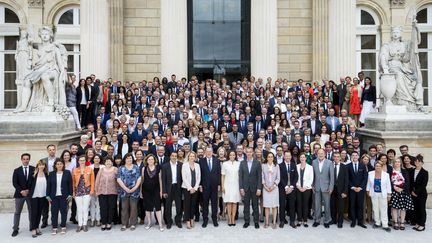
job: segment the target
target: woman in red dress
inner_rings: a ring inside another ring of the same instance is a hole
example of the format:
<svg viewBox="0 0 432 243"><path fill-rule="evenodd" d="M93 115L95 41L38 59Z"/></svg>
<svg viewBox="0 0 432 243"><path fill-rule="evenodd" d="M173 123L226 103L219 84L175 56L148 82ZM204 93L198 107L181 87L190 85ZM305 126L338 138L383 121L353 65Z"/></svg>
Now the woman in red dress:
<svg viewBox="0 0 432 243"><path fill-rule="evenodd" d="M354 116L356 124L357 128L359 124L359 116L361 113L360 96L361 98L361 85L360 87L358 78L354 78L353 80L353 84L350 88L350 105L349 114Z"/></svg>

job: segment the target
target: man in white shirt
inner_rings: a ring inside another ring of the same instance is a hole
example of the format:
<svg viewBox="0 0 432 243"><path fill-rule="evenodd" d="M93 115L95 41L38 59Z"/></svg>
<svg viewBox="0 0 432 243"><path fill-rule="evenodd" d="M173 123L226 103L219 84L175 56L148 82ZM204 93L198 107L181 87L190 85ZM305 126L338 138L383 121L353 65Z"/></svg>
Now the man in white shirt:
<svg viewBox="0 0 432 243"><path fill-rule="evenodd" d="M181 193L182 177L181 173L182 165L177 160L177 152L172 152L170 156L170 162L162 165L162 188L163 198L165 198L165 202L164 219L167 225L167 228L170 229L173 223L172 216L172 203L174 200L176 209L175 223L178 228L182 228L181 221L182 212L181 211Z"/></svg>

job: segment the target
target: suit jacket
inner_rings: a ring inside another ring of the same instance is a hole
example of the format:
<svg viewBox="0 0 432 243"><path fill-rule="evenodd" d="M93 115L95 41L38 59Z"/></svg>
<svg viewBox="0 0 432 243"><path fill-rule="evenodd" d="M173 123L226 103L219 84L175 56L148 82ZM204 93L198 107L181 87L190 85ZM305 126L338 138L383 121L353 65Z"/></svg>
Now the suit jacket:
<svg viewBox="0 0 432 243"><path fill-rule="evenodd" d="M235 145L240 144L243 139L243 137L244 137L242 133L238 132L237 131L237 136L235 136L233 132L232 132L228 134L228 137L229 141Z"/></svg>
<svg viewBox="0 0 432 243"><path fill-rule="evenodd" d="M249 172L247 161L247 159L246 159L241 162L239 170L239 188L244 190L246 192L250 191L250 192L254 194L258 190L262 190L263 187L262 182L262 168L260 162L254 159L252 163L251 171Z"/></svg>
<svg viewBox="0 0 432 243"><path fill-rule="evenodd" d="M33 175L35 168L36 167L28 165L28 172L27 179L25 178L23 168L22 166L17 167L14 171L13 173L12 180L13 185L15 189L14 198L23 198L23 197L20 192L24 190L30 190L33 178L32 174Z"/></svg>
<svg viewBox="0 0 432 243"><path fill-rule="evenodd" d="M183 163L182 168L182 188L189 190L193 188L197 191L199 187L201 182L201 172L200 165L197 163L195 163L195 170L196 182L194 187L191 186L192 179L192 175L189 163Z"/></svg>
<svg viewBox="0 0 432 243"><path fill-rule="evenodd" d="M348 169L347 165L340 163L339 168L339 173L337 176L335 170L335 180L334 191L335 191L339 194L343 193L347 194L349 189L348 187L349 185Z"/></svg>
<svg viewBox="0 0 432 243"><path fill-rule="evenodd" d="M361 187L363 191L366 190L366 189L368 174L366 167L364 164L359 162L358 165L358 171L356 174L354 171L354 163L350 163L348 166L349 182L349 186L350 190L352 187Z"/></svg>
<svg viewBox="0 0 432 243"><path fill-rule="evenodd" d="M342 107L347 91L347 85L343 84L338 84L337 87L337 92L339 96L339 105Z"/></svg>
<svg viewBox="0 0 432 243"><path fill-rule="evenodd" d="M241 125L241 121L237 122L238 128L238 132L243 134L247 133L247 123L245 119L243 122L244 124L243 128Z"/></svg>
<svg viewBox="0 0 432 243"><path fill-rule="evenodd" d="M182 146L181 147L178 143L176 146L177 146L176 151L174 148L174 144L170 144L172 145L167 145L166 148L167 154L169 155L173 152L177 152Z"/></svg>
<svg viewBox="0 0 432 243"><path fill-rule="evenodd" d="M52 200L56 195L57 183L60 183L60 185L62 196L68 197L73 195L72 178L70 171L66 170L64 170L61 182L57 182L57 176L55 171L49 173L48 179L47 182L47 196L51 197Z"/></svg>
<svg viewBox="0 0 432 243"><path fill-rule="evenodd" d="M162 166L162 191L164 194L167 193L171 192L172 182L172 177L171 162L167 163L164 163ZM178 161L176 165L177 171L177 185L176 183L177 189L181 189L182 181L182 164L179 162Z"/></svg>
<svg viewBox="0 0 432 243"><path fill-rule="evenodd" d="M215 157L211 158L212 162L212 166L211 171L208 165L207 158L208 157L205 157L201 159L200 158L199 162L201 170L201 185L203 188L203 190L217 190L217 187L221 185L221 165L219 160Z"/></svg>
<svg viewBox="0 0 432 243"><path fill-rule="evenodd" d="M415 170L411 170L410 172L411 184L411 191L415 193L419 198L423 198L427 197L427 189L426 189L428 182L428 171L422 168L419 172L416 179L414 181Z"/></svg>
<svg viewBox="0 0 432 243"><path fill-rule="evenodd" d="M142 128L142 132L140 136L137 129L133 132L131 137L132 141L138 141L140 144L141 146L142 140L145 137L147 137L147 131L143 129Z"/></svg>
<svg viewBox="0 0 432 243"><path fill-rule="evenodd" d="M388 173L383 171L381 173L381 192L376 193L374 189L375 179L375 171L371 171L369 172L368 173L368 177L366 191L368 191L371 197L372 197L376 194L381 194L379 195L383 198L387 198L388 195L392 193L392 188L390 178Z"/></svg>
<svg viewBox="0 0 432 243"><path fill-rule="evenodd" d="M279 164L280 170L280 181L278 185L280 192L283 191L285 191L285 188L288 184L288 172L290 176L290 186L294 188L296 188L296 184L298 180L298 177L297 170L295 162L291 161L290 162L290 170L291 171L287 172L287 167L285 162L283 162Z"/></svg>
<svg viewBox="0 0 432 243"><path fill-rule="evenodd" d="M324 160L321 172L320 173L319 167L319 163L318 159L314 159L312 163L313 168L314 172L314 181L313 185L315 189L315 191L328 192L334 188L334 169L333 164L330 160L324 159Z"/></svg>
<svg viewBox="0 0 432 243"><path fill-rule="evenodd" d="M339 125L339 120L336 116L330 117L329 115L326 119L326 123L330 128L332 132L336 132ZM334 124L334 129L332 129L332 119Z"/></svg>

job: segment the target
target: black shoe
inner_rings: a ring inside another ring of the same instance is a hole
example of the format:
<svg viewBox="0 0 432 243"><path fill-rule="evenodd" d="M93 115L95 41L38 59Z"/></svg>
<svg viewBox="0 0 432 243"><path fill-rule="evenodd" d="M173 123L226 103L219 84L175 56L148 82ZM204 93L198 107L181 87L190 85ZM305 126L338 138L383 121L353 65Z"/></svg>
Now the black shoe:
<svg viewBox="0 0 432 243"><path fill-rule="evenodd" d="M172 225L173 224L167 224L166 227L167 229L171 229Z"/></svg>
<svg viewBox="0 0 432 243"><path fill-rule="evenodd" d="M296 224L294 223L290 223L290 226L293 228L297 228Z"/></svg>
<svg viewBox="0 0 432 243"><path fill-rule="evenodd" d="M41 226L42 229L47 227L48 226L47 223L43 223Z"/></svg>
<svg viewBox="0 0 432 243"><path fill-rule="evenodd" d="M176 225L178 228L182 228L182 224L180 223L176 223Z"/></svg>
<svg viewBox="0 0 432 243"><path fill-rule="evenodd" d="M12 237L16 237L18 234L19 233L18 230L14 230L12 234Z"/></svg>
<svg viewBox="0 0 432 243"><path fill-rule="evenodd" d="M279 226L279 228L284 228L284 223L280 223Z"/></svg>
<svg viewBox="0 0 432 243"><path fill-rule="evenodd" d="M259 224L257 223L255 223L255 228L258 229L259 229Z"/></svg>
<svg viewBox="0 0 432 243"><path fill-rule="evenodd" d="M217 221L214 221L213 223L214 227L218 227L219 225Z"/></svg>
<svg viewBox="0 0 432 243"><path fill-rule="evenodd" d="M355 222L352 222L350 226L352 227L350 228L354 228L355 226Z"/></svg>
<svg viewBox="0 0 432 243"><path fill-rule="evenodd" d="M343 224L338 224L337 227L339 228L343 228Z"/></svg>
<svg viewBox="0 0 432 243"><path fill-rule="evenodd" d="M324 227L327 228L331 227L330 226L329 224L325 223L324 222Z"/></svg>
<svg viewBox="0 0 432 243"><path fill-rule="evenodd" d="M208 223L207 221L204 221L202 225L203 228L206 228Z"/></svg>
<svg viewBox="0 0 432 243"><path fill-rule="evenodd" d="M372 227L375 228L373 229L379 228L382 226L375 224L374 223Z"/></svg>
<svg viewBox="0 0 432 243"><path fill-rule="evenodd" d="M365 229L367 228L367 226L363 224L359 224L357 225Z"/></svg>
<svg viewBox="0 0 432 243"><path fill-rule="evenodd" d="M248 228L249 227L249 223L245 223L243 226L243 228Z"/></svg>
<svg viewBox="0 0 432 243"><path fill-rule="evenodd" d="M314 222L312 226L315 227L319 226L321 224L317 222Z"/></svg>
<svg viewBox="0 0 432 243"><path fill-rule="evenodd" d="M391 228L389 227L385 227L387 228L382 228L387 232L391 232Z"/></svg>

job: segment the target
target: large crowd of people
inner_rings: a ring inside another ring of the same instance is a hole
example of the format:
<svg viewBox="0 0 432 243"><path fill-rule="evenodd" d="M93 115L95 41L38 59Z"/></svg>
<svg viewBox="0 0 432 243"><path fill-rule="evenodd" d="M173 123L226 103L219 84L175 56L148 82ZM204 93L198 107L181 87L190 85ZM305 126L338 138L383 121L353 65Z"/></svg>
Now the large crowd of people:
<svg viewBox="0 0 432 243"><path fill-rule="evenodd" d="M215 228L224 219L230 227L236 226L236 219L244 217L243 227L284 228L285 224L293 228L324 225L327 229L333 224L342 229L344 220L350 221L350 227L375 228L405 230L408 226L417 231L425 231L428 173L423 167L423 157L410 155L408 145L401 145L398 152L381 143L365 146L357 128L363 125L369 113L376 109L376 92L371 79L360 72L356 78L343 77L337 85L332 81L312 82L247 78L231 81L225 79L200 81L194 76L189 80L172 75L170 80L155 77L152 81L124 82L110 79L105 81L98 80L94 75L79 80L75 88L75 76L71 76L66 89L67 103L76 122L76 128L84 133L79 140L59 154L55 145L47 145L47 157L30 164L31 154L21 154L21 164L13 173L14 196L16 209L12 236L18 235L21 212L25 203L28 207L31 233L34 238L41 234L41 228L47 227L50 214L53 235L66 233L66 219L77 225L76 232L85 231L97 226L103 231L111 230L117 223L121 231L134 230L142 224L147 230L156 224L161 231L174 227L192 229L198 221L205 228L211 222Z"/></svg>

